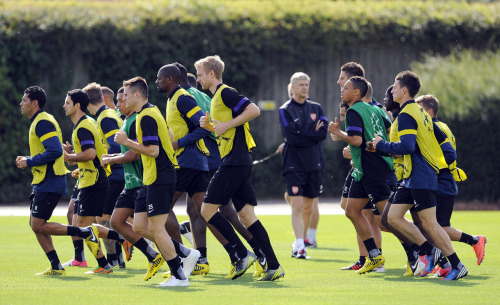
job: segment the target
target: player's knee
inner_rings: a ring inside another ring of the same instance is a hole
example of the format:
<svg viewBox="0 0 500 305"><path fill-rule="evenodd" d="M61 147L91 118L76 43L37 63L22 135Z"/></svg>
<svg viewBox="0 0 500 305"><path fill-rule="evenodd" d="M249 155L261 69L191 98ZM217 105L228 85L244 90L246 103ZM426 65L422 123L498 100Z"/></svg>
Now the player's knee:
<svg viewBox="0 0 500 305"><path fill-rule="evenodd" d="M121 220L120 217L119 217L114 214L111 217L110 222L111 228L115 230L119 229L124 222L124 221Z"/></svg>
<svg viewBox="0 0 500 305"><path fill-rule="evenodd" d="M381 217L377 217L376 219L376 223L379 229L384 232L391 232L390 228L386 226L382 223L382 221Z"/></svg>
<svg viewBox="0 0 500 305"><path fill-rule="evenodd" d="M243 214L239 214L239 220L247 229L254 221L253 217L249 216L251 215Z"/></svg>
<svg viewBox="0 0 500 305"><path fill-rule="evenodd" d="M355 209L347 207L345 211L345 216L351 220L357 219L357 218L361 217L362 213L361 215L360 211L356 211Z"/></svg>
<svg viewBox="0 0 500 305"><path fill-rule="evenodd" d="M301 201L292 201L292 212L295 213L302 213L303 209L303 205Z"/></svg>
<svg viewBox="0 0 500 305"><path fill-rule="evenodd" d="M206 204L204 202L201 208L201 214L203 218L204 218L206 222L209 222L210 220L216 212L215 212Z"/></svg>
<svg viewBox="0 0 500 305"><path fill-rule="evenodd" d="M435 226L438 226L437 221L433 220L429 220L425 218L420 218L420 222L418 224L414 224L421 230L425 230L426 232L430 232L434 230Z"/></svg>
<svg viewBox="0 0 500 305"><path fill-rule="evenodd" d="M340 207L345 211L347 206L347 198L343 197L342 198L340 203Z"/></svg>
<svg viewBox="0 0 500 305"><path fill-rule="evenodd" d="M400 221L405 221L398 216L399 215L391 214L390 213L386 216L387 218L387 223L389 227L397 227Z"/></svg>
<svg viewBox="0 0 500 305"><path fill-rule="evenodd" d="M134 223L133 227L133 231L137 234L144 237L145 236L147 236L149 232L149 230L147 226L141 225Z"/></svg>
<svg viewBox="0 0 500 305"><path fill-rule="evenodd" d="M33 221L30 225L33 232L36 233L41 233L41 226L37 223L33 223Z"/></svg>
<svg viewBox="0 0 500 305"><path fill-rule="evenodd" d="M30 227L31 227L34 233L46 233L44 232L46 221L39 219L32 219L30 223Z"/></svg>
<svg viewBox="0 0 500 305"><path fill-rule="evenodd" d="M303 209L302 210L303 213L307 215L312 213L312 209L311 206L304 205Z"/></svg>
<svg viewBox="0 0 500 305"><path fill-rule="evenodd" d="M425 219L421 219L421 222L419 226L418 226L419 228L424 230L427 232L432 232L440 228L441 226L434 220L429 221Z"/></svg>

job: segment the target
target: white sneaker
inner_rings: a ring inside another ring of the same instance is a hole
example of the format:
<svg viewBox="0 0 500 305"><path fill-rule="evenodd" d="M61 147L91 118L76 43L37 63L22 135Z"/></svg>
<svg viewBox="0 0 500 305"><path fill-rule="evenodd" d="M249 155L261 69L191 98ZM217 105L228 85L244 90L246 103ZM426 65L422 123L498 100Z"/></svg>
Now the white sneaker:
<svg viewBox="0 0 500 305"><path fill-rule="evenodd" d="M291 257L293 257L299 259L306 259L307 257L306 249L304 246L304 248L299 250L299 249L292 251L292 253Z"/></svg>
<svg viewBox="0 0 500 305"><path fill-rule="evenodd" d="M384 265L382 265L380 266L375 268L374 271L380 273L385 273L385 269Z"/></svg>
<svg viewBox="0 0 500 305"><path fill-rule="evenodd" d="M426 256L419 256L419 257L415 263L415 264L411 266L413 273L414 276L419 276L426 267L426 262L425 264Z"/></svg>
<svg viewBox="0 0 500 305"><path fill-rule="evenodd" d="M198 260L201 255L201 254L198 250L192 249L191 250L191 251L187 257L185 258L181 258L183 271L186 277L189 277L197 263Z"/></svg>
<svg viewBox="0 0 500 305"><path fill-rule="evenodd" d="M189 286L189 281L188 279L184 280L180 280L172 276L166 280L158 285L156 286L161 287L171 287L180 286L184 287Z"/></svg>

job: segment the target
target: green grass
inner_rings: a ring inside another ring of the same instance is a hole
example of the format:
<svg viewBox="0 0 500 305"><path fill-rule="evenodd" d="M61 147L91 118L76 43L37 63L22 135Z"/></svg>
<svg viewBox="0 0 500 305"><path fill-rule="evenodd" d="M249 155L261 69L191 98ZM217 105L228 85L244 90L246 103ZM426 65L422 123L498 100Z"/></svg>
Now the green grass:
<svg viewBox="0 0 500 305"><path fill-rule="evenodd" d="M487 255L482 265L477 267L474 252L470 246L460 243L454 243L456 251L469 270L469 276L461 281L445 282L430 278L403 277L406 256L395 238L389 234L383 233L383 252L386 258L386 273L361 275L346 271L340 271L340 267L350 264L357 258L358 254L355 243L353 227L344 216L321 216L318 236L319 248L308 250L311 260L298 260L290 258L290 244L293 240L289 216L264 216L260 217L268 231L278 257L286 272L285 278L279 281L262 283L254 280L250 272L234 282L223 278L229 269L229 260L223 249L209 233L208 243L211 272L205 276L191 277L190 288L155 288L161 280L161 273L167 270L166 264L149 282L142 281L146 262L144 256L137 250L125 270L119 270L113 274L90 276L82 273L90 268L67 268L67 277L36 277L35 273L43 271L49 264L28 225L28 217L0 217L0 304L205 304L323 304L327 303L346 304L420 304L424 303L447 304L498 304L500 295L500 277L498 273L500 265L499 226L500 212L483 212L454 212L452 224L464 231L473 234L482 234L488 236ZM74 254L69 237L54 237L55 246L62 261L68 260ZM87 250L86 254L90 265L95 266L96 262ZM64 221L63 217L54 217L54 221Z"/></svg>

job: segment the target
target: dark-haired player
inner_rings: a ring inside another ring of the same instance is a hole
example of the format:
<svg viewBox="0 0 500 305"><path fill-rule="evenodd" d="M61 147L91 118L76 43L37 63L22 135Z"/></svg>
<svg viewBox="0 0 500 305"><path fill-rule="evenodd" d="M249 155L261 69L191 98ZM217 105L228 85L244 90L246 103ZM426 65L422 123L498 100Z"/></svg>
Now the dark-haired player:
<svg viewBox="0 0 500 305"><path fill-rule="evenodd" d="M330 123L328 130L349 144L354 167L352 175L353 179L349 192L346 210L346 216L351 220L368 252L368 256L363 267L356 272L362 274L370 271L384 264L385 260L376 244L368 221L362 212L367 203L371 200L378 209L382 211L390 193L387 180L387 175L393 168L392 159L365 150L366 144L373 135L379 135L387 139L386 129L390 127L390 123L376 108L360 100L366 95L368 88L368 82L362 77L356 76L350 78L345 84L342 90L342 101L348 104L349 108L346 114L346 132L340 131L337 119Z"/></svg>
<svg viewBox="0 0 500 305"><path fill-rule="evenodd" d="M133 227L127 220L130 216L134 214L135 204L139 191L143 185L142 180L142 163L140 159L140 155L131 150L126 146L120 144L121 153L110 155L103 157L101 163L105 165L115 163L124 165L125 188L120 194L116 202L111 219L111 224L113 228L123 236L128 242L123 244L126 251L126 256L130 259L131 251L129 246L132 245L139 249L146 257L151 265L155 259L159 254L145 239L138 234L134 232ZM136 118L137 114L134 109L126 106L126 102L122 99L123 91L123 86L118 96L117 109L126 117L120 129L125 132L128 138L136 141Z"/></svg>
<svg viewBox="0 0 500 305"><path fill-rule="evenodd" d="M52 266L37 275L65 275L65 271L61 264L53 245L51 235L63 235L78 236L86 239L97 240L92 227L82 228L63 225L59 223L48 222L62 194L66 192L67 181L65 175L67 171L65 167L62 146L62 135L59 125L53 116L44 111L44 107L47 101L46 92L38 86L33 86L26 89L20 104L22 114L30 119L31 123L29 136L30 156L17 156L16 161L17 168L24 169L30 167L33 175L32 185L34 190L30 197L31 203L30 225L35 234L40 245L46 254Z"/></svg>
<svg viewBox="0 0 500 305"><path fill-rule="evenodd" d="M342 91L345 84L351 77L356 76L365 77L365 71L362 65L356 62L347 62L341 67L339 76L337 83ZM359 252L359 259L350 266L342 267L341 270L358 270L363 267L368 253L358 233L356 236ZM347 176L343 188L341 200L341 206L344 210L346 209L348 196L352 180L352 167ZM362 212L363 214L369 222L371 228L377 228L379 231L377 224L375 223L372 211L372 205L369 201ZM346 103L342 103L339 105L341 114L340 121L344 122L342 115L342 111L345 119L345 113L349 107ZM381 246L381 234L374 234L374 238L377 246ZM347 146L343 151L344 157L351 158L349 146ZM337 141L341 140L335 135L331 133L332 140ZM384 266L376 267L376 271L382 271ZM372 104L372 98L371 98L365 101Z"/></svg>
<svg viewBox="0 0 500 305"><path fill-rule="evenodd" d="M124 131L117 132L114 139L119 145L124 145L141 154L143 169L143 186L140 190L135 204L134 231L143 236L155 242L161 253L150 263L144 280L151 278L166 259L172 275L159 286L189 286L188 277L191 273L200 255L199 251L189 249L183 246L170 237L165 228L165 224L171 209L172 201L175 190L176 177L175 170L176 162L166 123L158 108L148 102L148 87L144 78L136 77L124 82L124 97L127 107L132 108L137 112L136 125L137 142L129 139ZM181 266L181 256L183 261Z"/></svg>
<svg viewBox="0 0 500 305"><path fill-rule="evenodd" d="M173 136L172 144L179 167L176 171L177 179L173 201L173 205L182 194L186 193L192 200L198 212L201 208L202 202L210 179L207 155L209 154L204 138L208 136L210 132L199 125L200 118L204 115L194 98L184 89L180 87L181 72L174 63L161 67L157 74L156 84L158 91L166 93L168 97L166 108L166 122ZM192 225L195 245L208 267L206 241L206 226L202 218L198 218L197 221L191 221ZM175 215L170 214L166 224L172 232L174 228L176 234L178 230Z"/></svg>
<svg viewBox="0 0 500 305"><path fill-rule="evenodd" d="M420 247L419 259L415 274L417 275L434 263L432 256L433 247L413 224L408 223L404 218L404 214L412 207L416 210L421 221L422 227L432 239L436 246L446 255L452 266L451 270L444 280L455 280L467 276L468 272L458 257L454 250L449 237L436 220L436 191L438 186L437 175L441 169L447 168L456 158L456 153L442 132L438 127L434 125L429 115L414 101L414 97L418 92L421 85L420 80L416 74L410 71L403 71L396 76L394 86L392 90L394 100L401 105L401 111L398 117L398 142L388 142L377 136L372 140L376 150L386 154L403 155L404 161L404 167L403 180L395 195L394 200L388 212L388 223L406 237Z"/></svg>
<svg viewBox="0 0 500 305"><path fill-rule="evenodd" d="M95 222L97 217L101 217L108 187L108 181L107 177L109 169L101 167L101 159L106 150L98 131L94 120L85 115L89 102L89 98L87 93L79 89L68 91L63 108L67 116L70 118L74 125L72 140L73 145L67 142L63 145L64 153L64 160L69 163L77 163L79 171L78 189L80 190L75 208L77 227L83 227L88 226ZM86 240L88 245L98 262L98 266L94 269L85 273L91 274L108 273L112 273L112 267L105 258L101 250L100 243L98 239L99 233L97 226L93 225L91 227L96 239ZM102 236L110 239L119 240L119 234L111 230L109 236Z"/></svg>

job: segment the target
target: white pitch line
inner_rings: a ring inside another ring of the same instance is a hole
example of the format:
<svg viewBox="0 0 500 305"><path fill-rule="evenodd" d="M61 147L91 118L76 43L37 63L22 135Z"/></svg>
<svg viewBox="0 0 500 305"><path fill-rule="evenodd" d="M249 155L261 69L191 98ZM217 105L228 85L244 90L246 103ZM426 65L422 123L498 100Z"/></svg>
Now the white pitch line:
<svg viewBox="0 0 500 305"><path fill-rule="evenodd" d="M291 209L288 204L269 200L271 201L261 201L255 209L256 215L291 215ZM0 216L29 216L30 214L29 206L25 204L21 205L11 206L0 206ZM341 209L338 201L325 199L324 203L319 203L320 215L343 215L344 211ZM67 205L61 202L55 209L52 215L55 216L66 216L67 212ZM185 204L177 203L174 208L175 215L187 216Z"/></svg>

